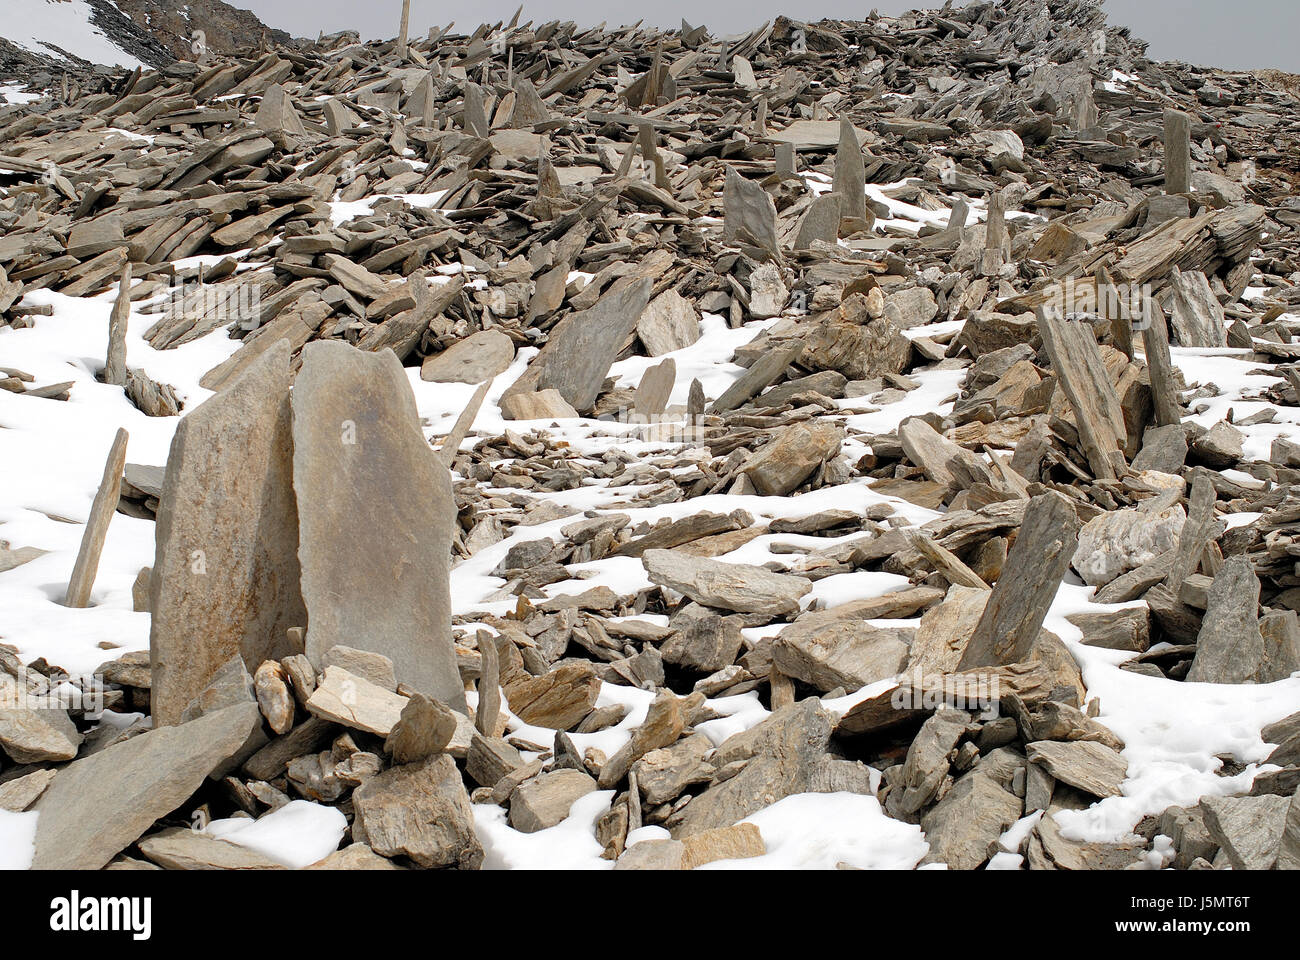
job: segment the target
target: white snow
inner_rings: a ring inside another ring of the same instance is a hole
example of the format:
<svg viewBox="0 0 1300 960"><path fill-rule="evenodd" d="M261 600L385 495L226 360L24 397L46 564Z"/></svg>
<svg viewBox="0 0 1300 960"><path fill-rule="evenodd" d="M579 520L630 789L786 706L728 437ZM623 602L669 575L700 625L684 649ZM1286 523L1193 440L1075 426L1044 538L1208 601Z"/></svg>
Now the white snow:
<svg viewBox="0 0 1300 960"><path fill-rule="evenodd" d="M64 59L55 46L72 55L94 63L133 69L146 65L113 43L101 29L91 22L92 10L85 0L4 0L4 36L11 42L33 53Z"/></svg>
<svg viewBox="0 0 1300 960"><path fill-rule="evenodd" d="M39 814L35 811L22 813L17 813L0 809L0 870L24 870L30 867L35 851L35 841L36 827Z"/></svg>
<svg viewBox="0 0 1300 960"><path fill-rule="evenodd" d="M204 828L204 833L254 851L290 869L300 869L318 862L337 850L347 827L347 819L338 808L303 800L295 800L255 820L251 818L234 818L212 821Z"/></svg>
<svg viewBox="0 0 1300 960"><path fill-rule="evenodd" d="M700 870L746 869L836 869L840 864L866 870L914 869L929 850L919 826L904 823L886 816L875 797L844 792L799 794L784 798L742 821L755 824L760 830L767 852L763 857L718 861L700 866Z"/></svg>

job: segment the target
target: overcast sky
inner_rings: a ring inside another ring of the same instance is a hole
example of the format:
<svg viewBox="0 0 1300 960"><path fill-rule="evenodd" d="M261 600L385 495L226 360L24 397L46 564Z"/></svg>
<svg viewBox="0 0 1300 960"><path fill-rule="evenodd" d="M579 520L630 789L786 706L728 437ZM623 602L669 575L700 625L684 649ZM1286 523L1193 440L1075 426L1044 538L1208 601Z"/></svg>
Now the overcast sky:
<svg viewBox="0 0 1300 960"><path fill-rule="evenodd" d="M1132 26L1135 34L1151 43L1150 54L1157 59L1176 59L1233 69L1269 66L1300 73L1300 0L1106 0L1111 24ZM584 25L633 23L640 19L657 26L678 26L683 15L694 25L705 23L716 33L742 33L783 12L808 20L862 17L873 6L886 15L929 4L915 0L803 0L796 4L774 0L658 0L651 2L611 2L607 0L534 0L525 4L521 21L543 22L553 19L570 19ZM397 32L402 0L230 0L233 5L250 8L269 24L301 37L357 28L366 39L394 37ZM468 33L479 23L510 19L520 0L412 0L412 35L427 33L428 27L453 20Z"/></svg>

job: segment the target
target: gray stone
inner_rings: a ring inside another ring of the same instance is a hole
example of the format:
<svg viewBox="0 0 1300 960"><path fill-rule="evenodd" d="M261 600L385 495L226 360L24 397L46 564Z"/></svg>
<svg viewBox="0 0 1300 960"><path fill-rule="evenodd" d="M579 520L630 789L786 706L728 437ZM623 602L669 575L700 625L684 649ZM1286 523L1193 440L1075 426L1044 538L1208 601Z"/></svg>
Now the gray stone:
<svg viewBox="0 0 1300 960"><path fill-rule="evenodd" d="M647 804L656 805L673 801L690 786L711 780L715 769L707 759L714 746L704 734L695 734L667 747L649 751L631 767L642 795Z"/></svg>
<svg viewBox="0 0 1300 960"><path fill-rule="evenodd" d="M230 386L181 418L173 440L157 515L155 562L150 583L152 691L152 715L159 726L178 722L185 706L232 655L240 654L251 671L264 661L291 655L285 630L308 622L299 586L298 517L291 480L292 449L289 401L288 343L282 341L266 351Z"/></svg>
<svg viewBox="0 0 1300 960"><path fill-rule="evenodd" d="M797 611L801 598L811 591L813 585L805 578L774 573L764 568L684 555L666 550L647 550L641 558L651 582L676 591L703 605L743 613L758 613L775 617Z"/></svg>
<svg viewBox="0 0 1300 960"><path fill-rule="evenodd" d="M16 682L7 674L0 672L0 747L14 762L21 763L62 762L75 758L83 738L56 696L45 697L20 690Z"/></svg>
<svg viewBox="0 0 1300 960"><path fill-rule="evenodd" d="M597 782L585 772L569 769L561 769L545 773L518 786L509 797L509 823L516 829L526 833L533 833L556 825L568 817L570 808L575 801L597 789Z"/></svg>
<svg viewBox="0 0 1300 960"><path fill-rule="evenodd" d="M789 425L781 430L765 445L749 456L742 468L753 484L756 491L762 496L785 496L793 491L824 463L838 455L844 439L844 429L834 422L814 422Z"/></svg>
<svg viewBox="0 0 1300 960"><path fill-rule="evenodd" d="M397 723L393 725L384 745L384 749L392 758L395 765L418 762L445 750L456 732L457 720L453 712L443 704L415 690L402 709Z"/></svg>
<svg viewBox="0 0 1300 960"><path fill-rule="evenodd" d="M1273 795L1255 797L1204 797L1199 804L1207 830L1235 870L1271 870L1277 862L1287 825L1292 802L1290 798Z"/></svg>
<svg viewBox="0 0 1300 960"><path fill-rule="evenodd" d="M348 672L339 666L330 666L325 669L314 692L306 703L307 710L314 716L345 726L386 738L398 722L407 703L406 698Z"/></svg>
<svg viewBox="0 0 1300 960"><path fill-rule="evenodd" d="M837 239L843 204L841 196L833 192L818 196L809 206L800 221L794 244L796 250L809 250L815 241L834 244Z"/></svg>
<svg viewBox="0 0 1300 960"><path fill-rule="evenodd" d="M1261 672L1266 668L1265 642L1257 619L1261 584L1248 557L1239 555L1228 559L1215 577L1209 595L1208 606L1197 638L1196 653L1186 679L1190 682L1221 683L1260 683Z"/></svg>
<svg viewBox="0 0 1300 960"><path fill-rule="evenodd" d="M354 837L360 829L366 843L378 854L385 857L407 856L418 866L426 869L455 866L464 869L477 869L482 862L483 850L474 830L472 812L465 787L455 761L447 754L438 754L420 762L396 766L368 779L353 792L353 801L356 817Z"/></svg>
<svg viewBox="0 0 1300 960"><path fill-rule="evenodd" d="M33 808L39 812L33 870L65 869L96 870L142 835L156 820L171 813L197 790L209 773L237 752L262 721L256 704L244 704L213 713L183 725L167 726L133 737L80 760L61 770Z"/></svg>
<svg viewBox="0 0 1300 960"><path fill-rule="evenodd" d="M1191 135L1191 118L1185 113L1171 109L1165 109L1164 116L1165 174L1165 190L1167 194L1185 194L1192 190L1192 173L1190 139Z"/></svg>
<svg viewBox="0 0 1300 960"><path fill-rule="evenodd" d="M457 342L443 352L427 357L421 366L421 378L426 381L476 384L493 378L506 370L514 359L515 351L514 344L510 337L497 330L486 330L475 333Z"/></svg>
<svg viewBox="0 0 1300 960"><path fill-rule="evenodd" d="M743 177L732 167L728 166L723 194L724 212L724 237L728 240L740 240L752 243L773 253L780 251L776 230L776 209L771 196L757 183Z"/></svg>
<svg viewBox="0 0 1300 960"><path fill-rule="evenodd" d="M769 262L760 265L752 272L749 279L750 291L750 316L756 319L767 319L779 316L785 307L790 293L784 283L780 268L776 264Z"/></svg>
<svg viewBox="0 0 1300 960"><path fill-rule="evenodd" d="M683 839L713 828L729 826L788 796L809 791L820 767L825 760L831 727L831 718L816 699L809 699L777 711L757 726L729 738L718 747L711 759L717 770L741 762L745 763L736 775L712 786L692 799L682 812L680 821L672 830L674 838Z"/></svg>
<svg viewBox="0 0 1300 960"><path fill-rule="evenodd" d="M676 362L671 358L667 358L645 372L635 394L632 408L639 417L655 417L662 414L668 403L676 378Z"/></svg>
<svg viewBox="0 0 1300 960"><path fill-rule="evenodd" d="M248 848L184 827L180 828L172 827L147 837L139 842L140 850L147 859L168 870L270 870L285 869L282 865Z"/></svg>
<svg viewBox="0 0 1300 960"><path fill-rule="evenodd" d="M975 870L989 859L991 849L1001 835L1020 818L1023 807L1021 799L1001 787L989 777L973 773L960 778L939 803L922 818L921 826L930 849L922 863L945 863L952 870Z"/></svg>
<svg viewBox="0 0 1300 960"><path fill-rule="evenodd" d="M569 315L559 322L551 332L546 344L505 396L554 390L579 413L589 412L594 406L610 367L648 304L652 283L649 278L642 278L620 288L617 284L589 309Z"/></svg>
<svg viewBox="0 0 1300 960"><path fill-rule="evenodd" d="M366 649L392 659L397 679L463 713L467 710L451 637L449 585L450 541L455 512L449 475L422 435L413 394L402 367L391 352L368 354L338 341L308 343L293 393L294 481L301 522L302 591L308 610L307 655L316 665L333 645L364 642Z"/></svg>
<svg viewBox="0 0 1300 960"><path fill-rule="evenodd" d="M677 631L660 647L663 660L668 663L702 673L711 673L733 664L743 644L740 617L724 617L705 607L692 603L674 615L669 625Z"/></svg>
<svg viewBox="0 0 1300 960"><path fill-rule="evenodd" d="M684 870L686 846L683 842L671 839L650 839L639 842L628 848L620 855L614 867L614 871L637 870Z"/></svg>
<svg viewBox="0 0 1300 960"><path fill-rule="evenodd" d="M840 121L840 131L834 167L832 191L842 197L841 216L846 219L865 220L867 216L865 188L866 176L861 144L854 128L845 116Z"/></svg>
<svg viewBox="0 0 1300 960"><path fill-rule="evenodd" d="M338 644L323 652L320 658L320 666L322 670L332 666L336 666L355 676L360 677L388 691L397 691L397 680L391 659L382 654Z"/></svg>
<svg viewBox="0 0 1300 960"><path fill-rule="evenodd" d="M932 802L949 771L949 757L969 725L969 715L955 710L940 709L925 721L908 750L898 780L892 788L887 801L887 808L891 815L914 822L919 811Z"/></svg>
<svg viewBox="0 0 1300 960"><path fill-rule="evenodd" d="M653 299L642 312L637 324L637 334L649 356L656 357L689 347L700 338L700 316L695 304L670 288Z"/></svg>
<svg viewBox="0 0 1300 960"><path fill-rule="evenodd" d="M875 628L862 621L847 620L803 628L797 623L785 628L772 644L773 664L784 674L809 684L815 689L825 693L841 686L849 693L869 684L898 675L907 663L909 648L907 641L911 631Z"/></svg>
<svg viewBox="0 0 1300 960"><path fill-rule="evenodd" d="M959 662L960 670L1020 662L1028 657L1038 638L1044 620L1075 550L1079 525L1075 512L1063 496L1049 492L1030 499L1015 545L1010 551L1001 576L993 589L983 614Z"/></svg>
<svg viewBox="0 0 1300 960"><path fill-rule="evenodd" d="M1028 744L1027 755L1030 763L1040 765L1056 780L1064 782L1091 795L1103 798L1122 795L1121 784L1127 774L1127 761L1111 747L1095 742L1082 740L1066 742L1044 740Z"/></svg>
<svg viewBox="0 0 1300 960"><path fill-rule="evenodd" d="M1177 546L1179 536L1186 521L1186 514L1181 506L1172 506L1158 512L1136 508L1105 512L1086 523L1079 532L1078 544L1070 564L1090 586L1104 586L1126 572L1138 568Z"/></svg>

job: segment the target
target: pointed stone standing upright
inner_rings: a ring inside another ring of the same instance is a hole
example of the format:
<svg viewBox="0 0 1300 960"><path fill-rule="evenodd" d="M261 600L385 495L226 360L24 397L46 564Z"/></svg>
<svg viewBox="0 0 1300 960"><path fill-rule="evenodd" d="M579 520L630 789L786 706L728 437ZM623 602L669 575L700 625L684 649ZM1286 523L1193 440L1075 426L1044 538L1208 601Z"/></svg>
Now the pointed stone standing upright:
<svg viewBox="0 0 1300 960"><path fill-rule="evenodd" d="M337 340L308 343L293 391L293 485L299 507L302 594L307 608L306 654L319 667L323 654L338 643L382 654L392 659L397 679L463 713L467 709L451 634L449 575L451 534L456 512L449 473L429 446L421 430L414 396L400 362L390 350L369 354Z"/></svg>
<svg viewBox="0 0 1300 960"><path fill-rule="evenodd" d="M109 452L100 484L93 502L79 550L65 595L64 606L82 608L88 606L108 528L119 499L125 461L128 437L127 431L119 428Z"/></svg>
<svg viewBox="0 0 1300 960"><path fill-rule="evenodd" d="M860 145L854 126L843 116L840 120L840 139L836 154L832 190L842 196L842 217L846 219L866 220L865 166Z"/></svg>
<svg viewBox="0 0 1300 960"><path fill-rule="evenodd" d="M781 143L776 145L775 152L775 167L777 175L783 179L797 177L796 164L796 155L793 143Z"/></svg>
<svg viewBox="0 0 1300 960"><path fill-rule="evenodd" d="M729 239L747 239L775 253L779 252L779 243L776 230L776 209L771 196L758 184L743 177L732 167L728 167L723 191L724 207L724 238Z"/></svg>
<svg viewBox="0 0 1300 960"><path fill-rule="evenodd" d="M241 654L251 673L265 660L291 655L286 632L307 622L299 586L298 521L291 476L291 418L289 402L289 343L281 340L268 349L225 389L182 418L173 439L157 515L155 563L150 584L152 709L156 727L178 723L187 704L234 655Z"/></svg>
<svg viewBox="0 0 1300 960"><path fill-rule="evenodd" d="M403 0L403 4L397 48L402 59L406 59L408 55L409 19L410 13L410 4L411 0Z"/></svg>
<svg viewBox="0 0 1300 960"><path fill-rule="evenodd" d="M486 110L484 94L482 88L477 84L468 81L465 86L463 116L464 133L487 139L491 132Z"/></svg>
<svg viewBox="0 0 1300 960"><path fill-rule="evenodd" d="M1019 534L958 665L958 671L1015 663L1025 660L1031 652L1075 550L1080 524L1066 498L1055 492L1032 497L1027 506Z"/></svg>
<svg viewBox="0 0 1300 960"><path fill-rule="evenodd" d="M111 311L109 321L109 333L104 382L111 385L126 387L127 382L126 351L126 336L130 310L130 301L129 290L132 282L131 267L128 262L124 267L119 286L118 296Z"/></svg>
<svg viewBox="0 0 1300 960"><path fill-rule="evenodd" d="M1004 200L1000 192L994 191L989 199L986 229L986 240L981 263L981 275L987 277L996 277L1003 267L1003 245L1006 235Z"/></svg>
<svg viewBox="0 0 1300 960"><path fill-rule="evenodd" d="M1187 114L1167 108L1164 112L1165 175L1165 192L1170 195L1183 194L1191 191L1190 118Z"/></svg>

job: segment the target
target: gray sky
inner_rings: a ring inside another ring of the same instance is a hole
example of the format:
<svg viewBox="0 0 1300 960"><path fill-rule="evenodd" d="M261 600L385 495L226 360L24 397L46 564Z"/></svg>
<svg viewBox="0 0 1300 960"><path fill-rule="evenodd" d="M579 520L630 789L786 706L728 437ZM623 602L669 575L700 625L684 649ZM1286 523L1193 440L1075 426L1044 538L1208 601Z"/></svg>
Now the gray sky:
<svg viewBox="0 0 1300 960"><path fill-rule="evenodd" d="M1300 3L1295 0L1107 0L1106 6L1111 24L1132 26L1135 35L1151 42L1151 56L1235 69L1275 67L1300 73ZM826 17L860 19L874 1L821 0L794 4L777 0L655 0L649 3L621 3L608 0L534 0L525 4L521 20L569 19L585 25L631 23L643 18L650 25L677 26L684 15L693 25L706 22L715 33L743 32L782 12L810 21ZM250 8L267 23L301 37L349 29L359 29L366 40L396 36L402 0L228 0L234 5ZM468 33L479 23L510 19L520 0L412 0L412 34L424 34L430 26L453 20ZM875 8L885 15L921 6L942 6L941 0L874 0Z"/></svg>

